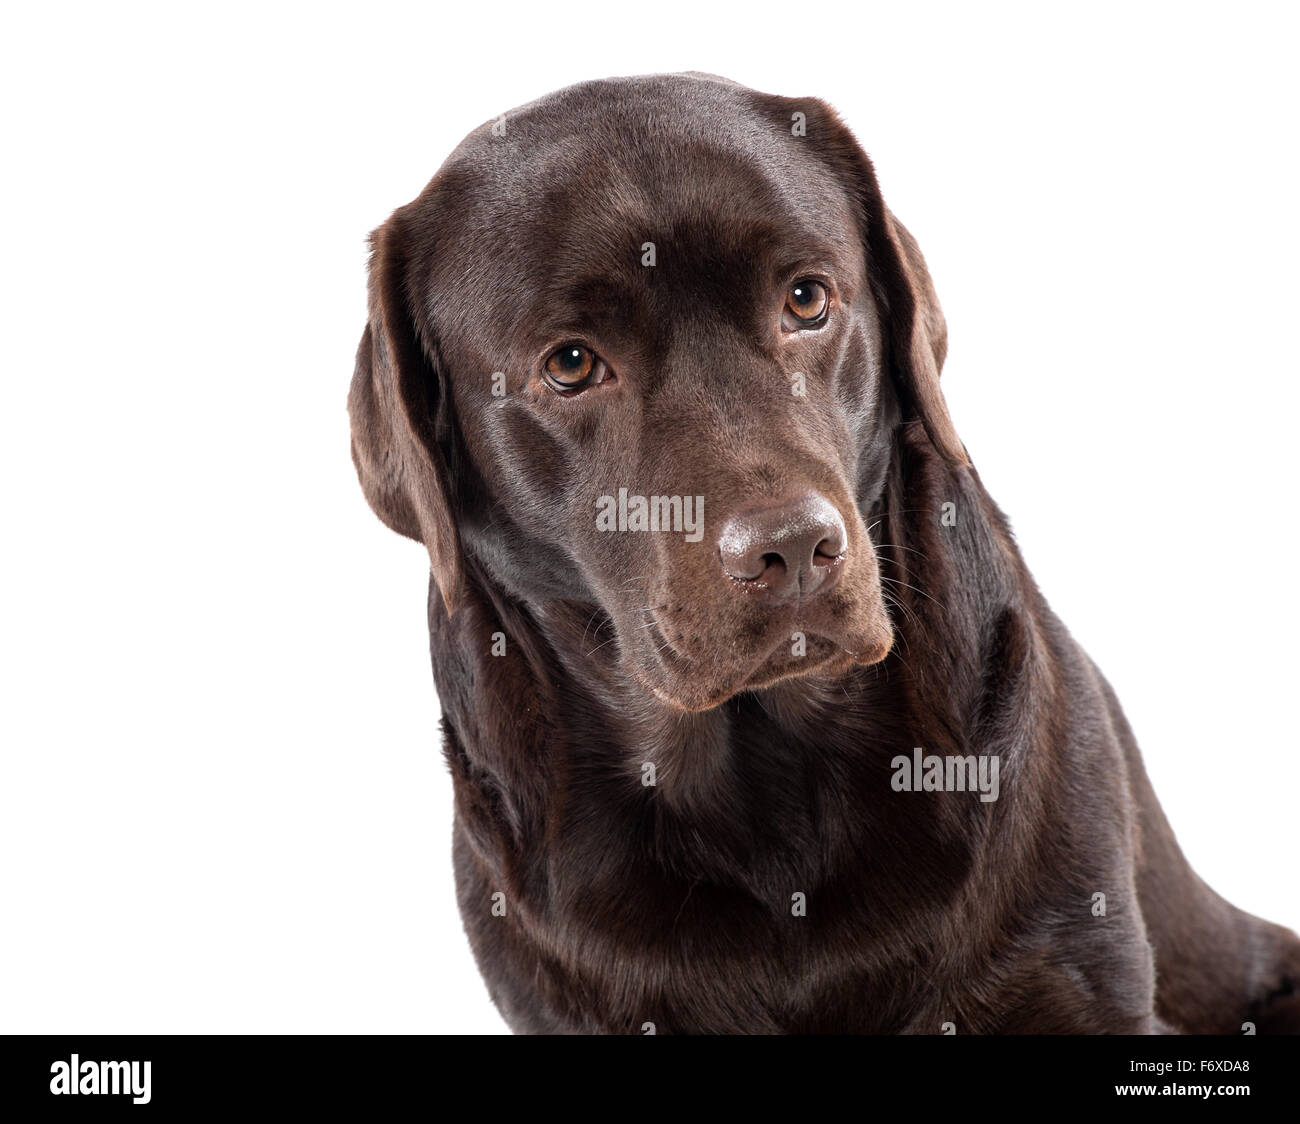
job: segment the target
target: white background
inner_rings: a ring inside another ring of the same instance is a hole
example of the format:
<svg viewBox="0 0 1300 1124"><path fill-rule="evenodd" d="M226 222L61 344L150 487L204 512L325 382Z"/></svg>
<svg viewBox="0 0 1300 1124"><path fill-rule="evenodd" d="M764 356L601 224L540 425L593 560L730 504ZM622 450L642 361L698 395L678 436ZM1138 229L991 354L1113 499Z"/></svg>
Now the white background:
<svg viewBox="0 0 1300 1124"><path fill-rule="evenodd" d="M453 897L449 851L451 788L440 759L424 617L427 556L383 528L365 506L349 460L345 396L364 317L365 235L419 190L462 135L484 120L571 81L608 75L702 68L772 92L831 99L874 156L886 197L926 251L951 328L945 387L958 428L1049 598L1119 690L1167 813L1198 872L1236 904L1298 926L1295 549L1298 283L1295 30L1282 5L936 6L823 1L769 5L309 5L10 7L3 44L3 538L3 754L0 778L0 1032L500 1031L467 949Z"/></svg>

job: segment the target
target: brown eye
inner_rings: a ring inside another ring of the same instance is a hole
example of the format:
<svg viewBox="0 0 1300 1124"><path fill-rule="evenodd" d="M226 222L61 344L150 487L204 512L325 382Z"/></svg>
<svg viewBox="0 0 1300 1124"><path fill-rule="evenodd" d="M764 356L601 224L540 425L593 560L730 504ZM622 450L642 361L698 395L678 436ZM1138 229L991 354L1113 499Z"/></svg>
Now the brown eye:
<svg viewBox="0 0 1300 1124"><path fill-rule="evenodd" d="M797 282L788 289L783 316L786 330L795 330L817 324L824 319L829 305L829 294L826 286L816 280L804 279Z"/></svg>
<svg viewBox="0 0 1300 1124"><path fill-rule="evenodd" d="M569 344L554 351L545 361L545 379L554 388L563 391L574 391L602 381L606 370L605 365L590 349L578 344Z"/></svg>

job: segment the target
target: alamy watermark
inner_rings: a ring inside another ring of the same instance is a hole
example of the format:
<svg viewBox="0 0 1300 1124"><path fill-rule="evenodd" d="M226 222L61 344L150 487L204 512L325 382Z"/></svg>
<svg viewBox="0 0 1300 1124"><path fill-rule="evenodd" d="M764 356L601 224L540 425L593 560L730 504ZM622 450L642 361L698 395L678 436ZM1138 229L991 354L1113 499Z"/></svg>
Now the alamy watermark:
<svg viewBox="0 0 1300 1124"><path fill-rule="evenodd" d="M663 532L684 533L686 542L699 543L703 536L704 496L651 496L629 495L627 488L619 488L617 496L600 496L596 502L596 530L606 532Z"/></svg>
<svg viewBox="0 0 1300 1124"><path fill-rule="evenodd" d="M891 767L894 771L890 786L897 792L927 792L936 791L979 792L981 802L993 802L998 798L1000 759L995 755L942 756L925 754L922 748L916 746L911 757L900 755L892 758Z"/></svg>
<svg viewBox="0 0 1300 1124"><path fill-rule="evenodd" d="M151 1061L102 1061L82 1060L74 1052L68 1061L58 1060L51 1065L50 1092L55 1095L130 1095L135 1104L149 1104L151 1097Z"/></svg>

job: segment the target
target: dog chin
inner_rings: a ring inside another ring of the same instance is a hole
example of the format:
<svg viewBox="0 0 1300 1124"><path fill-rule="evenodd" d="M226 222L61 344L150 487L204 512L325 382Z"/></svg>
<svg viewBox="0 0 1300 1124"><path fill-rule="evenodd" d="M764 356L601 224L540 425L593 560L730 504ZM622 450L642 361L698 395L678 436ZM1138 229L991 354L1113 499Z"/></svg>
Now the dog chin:
<svg viewBox="0 0 1300 1124"><path fill-rule="evenodd" d="M722 683L703 682L687 668L677 670L661 667L648 674L638 670L637 677L661 702L680 711L696 713L714 709L741 692L769 687L781 681L797 679L816 673L840 674L855 666L868 666L884 661L892 647L892 633L887 633L880 638L861 642L851 649L826 637L810 635L802 648L784 643L762 660L753 670Z"/></svg>
<svg viewBox="0 0 1300 1124"><path fill-rule="evenodd" d="M828 638L810 635L807 639L807 652L802 655L794 655L788 646L784 646L768 657L743 685L744 689L760 689L784 680L800 678L815 673L836 673L845 671L854 666L870 666L885 659L892 647L892 636L859 645L852 650Z"/></svg>

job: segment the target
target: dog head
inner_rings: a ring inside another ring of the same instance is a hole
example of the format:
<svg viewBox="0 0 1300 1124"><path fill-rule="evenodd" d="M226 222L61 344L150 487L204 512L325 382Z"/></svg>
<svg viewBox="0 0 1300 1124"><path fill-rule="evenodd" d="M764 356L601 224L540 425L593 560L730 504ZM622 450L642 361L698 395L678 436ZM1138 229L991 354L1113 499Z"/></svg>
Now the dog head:
<svg viewBox="0 0 1300 1124"><path fill-rule="evenodd" d="M385 524L427 545L437 586L453 613L474 573L525 602L572 601L604 611L623 667L662 700L697 711L790 676L881 661L893 635L866 513L882 492L897 426L918 418L940 456L966 463L938 386L947 333L920 250L884 205L870 161L834 112L818 100L771 97L707 75L676 75L594 82L568 88L481 127L462 142L417 200L397 211L372 237L370 308L349 400L354 458L367 499Z"/></svg>

